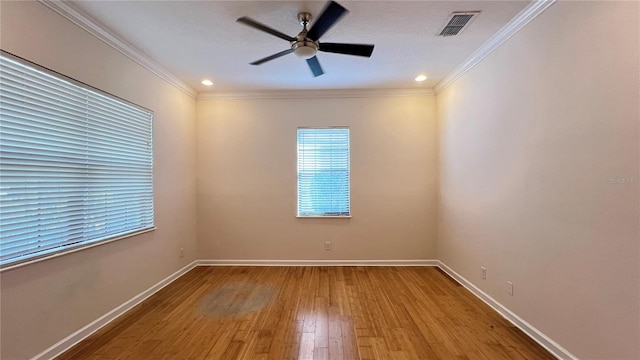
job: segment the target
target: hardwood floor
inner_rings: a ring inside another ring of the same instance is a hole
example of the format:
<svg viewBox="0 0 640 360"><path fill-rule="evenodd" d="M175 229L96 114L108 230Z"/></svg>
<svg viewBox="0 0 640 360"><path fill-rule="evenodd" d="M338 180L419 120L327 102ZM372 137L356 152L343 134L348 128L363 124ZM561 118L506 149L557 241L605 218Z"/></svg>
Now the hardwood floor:
<svg viewBox="0 0 640 360"><path fill-rule="evenodd" d="M57 359L304 359L491 359L555 359L550 354L452 279L435 267L197 267L112 323L63 354Z"/></svg>

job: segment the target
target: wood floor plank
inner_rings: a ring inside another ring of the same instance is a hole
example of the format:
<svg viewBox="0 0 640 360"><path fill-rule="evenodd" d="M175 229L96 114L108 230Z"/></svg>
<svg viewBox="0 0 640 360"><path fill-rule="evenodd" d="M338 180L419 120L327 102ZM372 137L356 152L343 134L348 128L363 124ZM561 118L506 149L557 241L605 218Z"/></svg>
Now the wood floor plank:
<svg viewBox="0 0 640 360"><path fill-rule="evenodd" d="M195 359L219 359L230 360L251 359L288 360L341 359L345 360L420 359L438 360L461 359L520 360L555 359L552 355L439 269L430 267L231 267L197 267L102 329L59 356L59 360L85 359L126 360Z"/></svg>
<svg viewBox="0 0 640 360"><path fill-rule="evenodd" d="M299 357L298 358L302 360L308 360L313 359L314 355L315 341L315 334L311 332L305 332L307 333L302 333L301 337Z"/></svg>

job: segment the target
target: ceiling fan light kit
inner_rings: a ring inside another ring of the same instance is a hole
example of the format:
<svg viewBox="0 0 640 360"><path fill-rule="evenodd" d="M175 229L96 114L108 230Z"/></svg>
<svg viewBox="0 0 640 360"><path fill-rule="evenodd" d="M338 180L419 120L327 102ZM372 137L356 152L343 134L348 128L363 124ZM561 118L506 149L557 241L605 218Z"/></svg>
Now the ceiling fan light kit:
<svg viewBox="0 0 640 360"><path fill-rule="evenodd" d="M307 27L311 20L311 14L307 12L302 12L298 14L298 20L303 27L303 31L297 36L295 41L291 43L293 51L295 55L301 58L308 59L312 57L317 53L318 49L318 43L315 41L310 41L306 36L308 32Z"/></svg>
<svg viewBox="0 0 640 360"><path fill-rule="evenodd" d="M307 64L315 77L322 75L324 72L316 56L318 51L366 57L370 57L375 45L367 44L325 43L319 43L320 37L325 33L348 11L335 1L330 1L320 15L311 28L307 31L307 25L311 22L312 18L311 14L307 12L300 12L297 17L303 29L297 36L291 37L277 30L271 28L254 20L247 17L242 17L236 20L246 25L270 34L290 42L290 49L285 50L262 59L252 62L251 65L259 65L268 61L275 59L293 52L298 57L306 59Z"/></svg>
<svg viewBox="0 0 640 360"><path fill-rule="evenodd" d="M292 46L294 54L299 57L304 59L308 59L316 55L317 49L317 45L312 42L303 41L299 41Z"/></svg>

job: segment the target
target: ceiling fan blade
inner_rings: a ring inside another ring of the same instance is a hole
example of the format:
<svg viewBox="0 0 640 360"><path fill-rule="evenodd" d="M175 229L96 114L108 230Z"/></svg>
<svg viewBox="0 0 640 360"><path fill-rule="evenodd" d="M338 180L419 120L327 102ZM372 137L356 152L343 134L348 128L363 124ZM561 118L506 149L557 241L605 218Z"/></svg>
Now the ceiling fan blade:
<svg viewBox="0 0 640 360"><path fill-rule="evenodd" d="M252 19L247 17L240 17L236 21L257 29L265 32L285 40L294 42L295 38L294 38L274 29L271 28Z"/></svg>
<svg viewBox="0 0 640 360"><path fill-rule="evenodd" d="M318 77L324 73L320 64L316 56L313 57L306 60L314 76L314 77Z"/></svg>
<svg viewBox="0 0 640 360"><path fill-rule="evenodd" d="M320 43L319 51L351 55L367 57L370 57L374 49L374 45L366 44L356 44L334 43Z"/></svg>
<svg viewBox="0 0 640 360"><path fill-rule="evenodd" d="M292 49L288 49L272 55L256 61L255 61L249 64L254 65L259 65L266 62L280 57L289 54L293 52L293 50Z"/></svg>
<svg viewBox="0 0 640 360"><path fill-rule="evenodd" d="M335 1L331 1L313 24L310 30L308 31L307 36L310 39L316 41L338 21L348 10L347 10Z"/></svg>

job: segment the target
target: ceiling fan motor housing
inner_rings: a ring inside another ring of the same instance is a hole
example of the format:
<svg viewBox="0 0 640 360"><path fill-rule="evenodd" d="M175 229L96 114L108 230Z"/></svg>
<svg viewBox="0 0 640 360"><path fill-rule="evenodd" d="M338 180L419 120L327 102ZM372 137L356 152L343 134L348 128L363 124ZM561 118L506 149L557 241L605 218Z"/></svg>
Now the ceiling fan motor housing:
<svg viewBox="0 0 640 360"><path fill-rule="evenodd" d="M296 37L296 40L291 43L292 48L296 56L306 59L313 57L317 53L318 47L318 43L306 38L302 33Z"/></svg>
<svg viewBox="0 0 640 360"><path fill-rule="evenodd" d="M298 20L303 27L303 30L296 36L296 40L291 42L291 46L293 51L295 55L301 58L308 59L313 57L317 53L319 45L318 43L306 37L308 31L307 26L310 22L312 18L311 14L307 12L302 12L297 15Z"/></svg>

